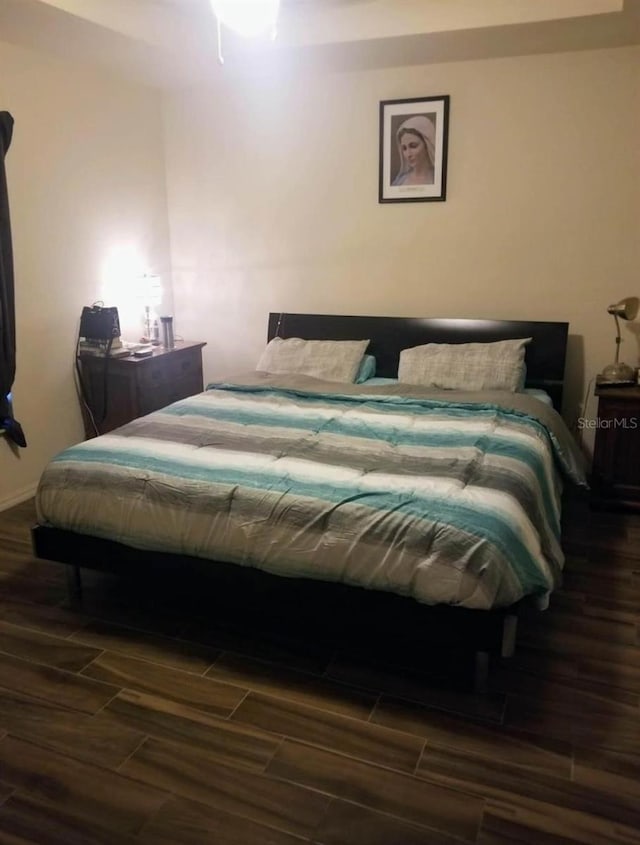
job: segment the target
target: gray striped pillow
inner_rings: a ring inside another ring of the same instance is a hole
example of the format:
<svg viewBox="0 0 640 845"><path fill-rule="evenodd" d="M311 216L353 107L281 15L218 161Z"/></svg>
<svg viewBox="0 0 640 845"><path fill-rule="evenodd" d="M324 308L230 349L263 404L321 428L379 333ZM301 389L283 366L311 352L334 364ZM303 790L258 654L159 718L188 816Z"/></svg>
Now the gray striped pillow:
<svg viewBox="0 0 640 845"><path fill-rule="evenodd" d="M398 376L400 382L444 389L471 390L500 390L515 392L523 388L525 379L525 346L532 338L523 338L488 343L450 344L428 344L403 350L400 356Z"/></svg>
<svg viewBox="0 0 640 845"><path fill-rule="evenodd" d="M369 340L341 341L319 340L306 340L299 338L290 338L284 339L276 337L269 342L258 363L256 370L272 373L299 373L330 381L346 383L354 383Z"/></svg>

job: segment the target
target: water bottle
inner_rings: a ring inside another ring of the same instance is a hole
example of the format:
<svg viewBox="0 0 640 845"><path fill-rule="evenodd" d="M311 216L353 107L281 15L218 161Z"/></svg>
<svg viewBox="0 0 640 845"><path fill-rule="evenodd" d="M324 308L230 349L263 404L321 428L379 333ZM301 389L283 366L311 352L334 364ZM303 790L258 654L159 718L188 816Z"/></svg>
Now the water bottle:
<svg viewBox="0 0 640 845"><path fill-rule="evenodd" d="M173 316L161 316L160 319L162 324L163 346L167 349L173 349L175 345L173 327Z"/></svg>

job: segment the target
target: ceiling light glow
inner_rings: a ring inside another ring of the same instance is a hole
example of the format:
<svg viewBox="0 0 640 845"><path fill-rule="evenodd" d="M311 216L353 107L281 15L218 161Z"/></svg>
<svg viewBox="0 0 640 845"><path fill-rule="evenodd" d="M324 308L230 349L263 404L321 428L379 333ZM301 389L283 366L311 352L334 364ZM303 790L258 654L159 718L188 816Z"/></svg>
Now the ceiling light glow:
<svg viewBox="0 0 640 845"><path fill-rule="evenodd" d="M243 37L252 38L275 38L279 11L280 0L209 0L217 21Z"/></svg>

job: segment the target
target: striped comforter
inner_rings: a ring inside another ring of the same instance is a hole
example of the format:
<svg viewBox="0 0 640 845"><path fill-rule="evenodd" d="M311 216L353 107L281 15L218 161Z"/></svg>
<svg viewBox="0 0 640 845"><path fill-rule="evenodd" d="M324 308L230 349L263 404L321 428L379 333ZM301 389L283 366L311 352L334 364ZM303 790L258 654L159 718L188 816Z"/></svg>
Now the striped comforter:
<svg viewBox="0 0 640 845"><path fill-rule="evenodd" d="M114 540L139 548L180 553L261 568L278 575L330 580L407 595L427 604L445 603L485 609L509 605L528 595L545 598L558 582L564 560L560 545L560 473L584 484L580 455L559 416L536 399L508 393L483 394L435 393L403 385L371 389L325 383L299 376L269 376L255 373L221 385L58 454L45 470L36 496L40 523Z"/></svg>

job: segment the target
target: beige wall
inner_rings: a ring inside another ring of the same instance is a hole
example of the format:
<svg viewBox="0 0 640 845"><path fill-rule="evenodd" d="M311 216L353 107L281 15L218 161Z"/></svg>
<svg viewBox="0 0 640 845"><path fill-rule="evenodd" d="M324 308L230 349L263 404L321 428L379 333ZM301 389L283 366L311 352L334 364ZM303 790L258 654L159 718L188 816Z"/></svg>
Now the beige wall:
<svg viewBox="0 0 640 845"><path fill-rule="evenodd" d="M31 494L46 460L61 449L84 438L73 378L73 359L81 307L105 296L104 282L126 284L134 253L149 268L170 278L160 96L154 91L128 84L84 67L76 67L0 42L0 108L11 112L15 119L13 142L6 160L15 254L18 366L14 394L16 414L24 426L30 447L16 454L0 438L0 509ZM122 294L112 293L112 303L122 307L123 323L139 334L137 305L128 309Z"/></svg>
<svg viewBox="0 0 640 845"><path fill-rule="evenodd" d="M555 320L569 320L571 337L565 417L576 417L587 381L614 356L614 324L605 307L624 296L640 294L640 48L607 50L305 77L288 73L257 79L241 78L227 67L222 86L174 95L166 101L167 176L178 328L190 338L207 340L205 359L208 378L255 364L264 341L269 310ZM448 197L446 203L377 204L378 141L379 100L440 94L451 95ZM635 337L625 330L624 358L637 363L638 347Z"/></svg>

